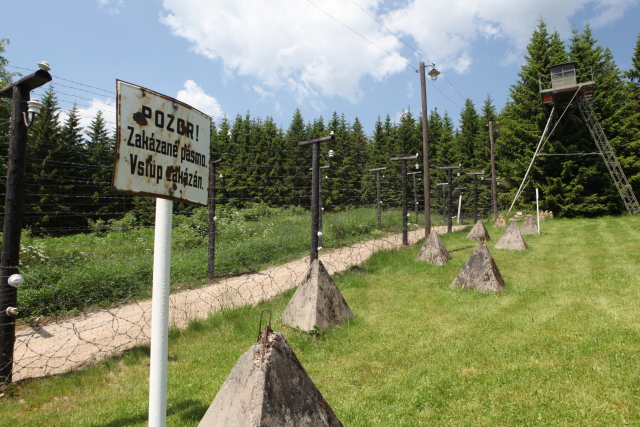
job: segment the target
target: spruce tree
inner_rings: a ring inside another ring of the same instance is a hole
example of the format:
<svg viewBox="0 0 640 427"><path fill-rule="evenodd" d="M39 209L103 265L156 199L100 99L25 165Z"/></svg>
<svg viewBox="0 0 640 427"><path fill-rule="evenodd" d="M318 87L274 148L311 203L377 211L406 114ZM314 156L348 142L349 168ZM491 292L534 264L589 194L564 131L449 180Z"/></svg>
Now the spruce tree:
<svg viewBox="0 0 640 427"><path fill-rule="evenodd" d="M10 98L0 98L0 188L4 189L6 185L8 145L10 136L10 121L12 110L12 102ZM8 65L8 60L1 55L5 52L6 45L10 44L8 38L2 38L0 41L0 89L10 85L14 77L20 76L20 73L11 73L6 71L5 66ZM4 204L4 198L0 203Z"/></svg>
<svg viewBox="0 0 640 427"><path fill-rule="evenodd" d="M455 141L456 149L456 160L459 165L460 163L464 169L471 169L477 167L476 153L477 151L477 140L479 136L480 128L480 118L471 99L466 99L465 104L461 112L460 121L460 131Z"/></svg>
<svg viewBox="0 0 640 427"><path fill-rule="evenodd" d="M8 143L12 105L10 98L0 98L0 148L1 155L6 156L6 147ZM19 76L19 73L11 73L6 71L5 66L8 65L8 60L2 55L5 51L6 45L10 44L8 38L2 38L0 41L0 88L3 88L11 84L13 77ZM6 176L5 172L1 176ZM1 171L6 171L6 168ZM2 163L7 163L3 161Z"/></svg>
<svg viewBox="0 0 640 427"><path fill-rule="evenodd" d="M267 117L264 123L264 132L268 139L268 151L269 161L268 166L263 173L267 174L267 193L263 200L268 204L278 206L286 205L290 203L288 196L289 194L286 189L288 174L287 164L289 151L285 148L285 139L282 129L277 126L271 117Z"/></svg>
<svg viewBox="0 0 640 427"><path fill-rule="evenodd" d="M478 170L483 170L488 171L491 167L490 138L488 125L491 120L495 126L497 119L497 114L495 106L493 104L493 100L490 94L488 94L484 101L479 120L479 128L476 140L475 155L475 161L474 168Z"/></svg>
<svg viewBox="0 0 640 427"><path fill-rule="evenodd" d="M232 163L235 152L235 147L230 144L231 124L226 114L221 120L219 125L215 125L212 131L211 140L210 159L214 160L223 159L225 160L216 166L216 171L218 175L216 178L216 203L223 204L227 204L229 197L229 192L225 184L224 178L232 168Z"/></svg>
<svg viewBox="0 0 640 427"><path fill-rule="evenodd" d="M521 182L529 165L547 121L549 112L540 102L538 76L547 74L549 66L566 62L567 56L558 33L548 34L545 20L540 20L532 35L525 58L525 63L518 74L519 79L510 89L510 98L499 117L499 132L495 133L500 136L495 141L495 150L498 176L502 176L501 185L509 191L500 196L499 206L509 205ZM535 186L544 187L548 185L548 179L557 173L550 171L543 172L537 164L530 177L534 185L529 185L519 201L519 208L525 207L532 200ZM542 204L545 209L555 209L549 204ZM543 198L548 193L543 190Z"/></svg>
<svg viewBox="0 0 640 427"><path fill-rule="evenodd" d="M115 194L110 192L110 185L113 172L115 142L109 131L102 111L98 110L95 116L85 130L85 145L87 164L88 178L91 183L90 194L95 207L93 218L111 218L115 215L122 215L131 205L131 197L126 195L115 196Z"/></svg>
<svg viewBox="0 0 640 427"><path fill-rule="evenodd" d="M300 110L296 109L288 129L285 135L285 139L287 150L289 157L287 169L289 177L287 188L290 199L289 204L310 208L311 180L311 176L310 171L312 155L310 147L304 146L298 146L299 142L307 140L306 128Z"/></svg>
<svg viewBox="0 0 640 427"><path fill-rule="evenodd" d="M629 83L623 80L623 73L618 68L609 49L598 45L592 34L591 27L587 23L581 33L574 29L569 52L570 59L578 64L580 74L586 73L589 67L593 70L595 89L591 103L603 129L636 193L640 190L640 165L638 161L640 142L637 125L639 117L630 94ZM590 216L617 213L624 211L624 206L602 159L598 156L585 156L571 159L563 164L564 183L569 197L565 199L564 209L568 216ZM596 152L596 146L577 109L573 107L574 121L570 118L563 132L569 132L571 148L577 152Z"/></svg>
<svg viewBox="0 0 640 427"><path fill-rule="evenodd" d="M369 152L368 148L369 144L369 140L358 117L355 118L350 130L349 141L351 155L349 161L351 165L352 172L349 176L349 185L353 193L352 202L355 205L366 205L371 203L373 199L371 191L363 191L367 189L364 183L364 179L368 172L366 168L368 161Z"/></svg>
<svg viewBox="0 0 640 427"><path fill-rule="evenodd" d="M631 69L627 71L626 76L631 81L631 85L633 93L633 101L635 102L637 110L640 110L640 32L637 37L634 53L632 57L632 65Z"/></svg>
<svg viewBox="0 0 640 427"><path fill-rule="evenodd" d="M41 234L73 228L78 225L70 222L70 207L65 203L70 200L65 200L66 186L72 176L72 167L67 158L62 157L60 134L58 102L53 86L49 84L41 101L43 106L33 123L29 128L29 143L27 149L27 154L25 208L25 219L24 224L36 233Z"/></svg>
<svg viewBox="0 0 640 427"><path fill-rule="evenodd" d="M327 208L340 210L352 205L351 201L354 195L354 190L352 180L354 151L351 146L349 127L350 127L343 114L339 116L335 111L327 124L327 130L334 133L335 139L332 143L335 154L330 163L331 167L331 178L325 182L326 191L323 190L324 203Z"/></svg>

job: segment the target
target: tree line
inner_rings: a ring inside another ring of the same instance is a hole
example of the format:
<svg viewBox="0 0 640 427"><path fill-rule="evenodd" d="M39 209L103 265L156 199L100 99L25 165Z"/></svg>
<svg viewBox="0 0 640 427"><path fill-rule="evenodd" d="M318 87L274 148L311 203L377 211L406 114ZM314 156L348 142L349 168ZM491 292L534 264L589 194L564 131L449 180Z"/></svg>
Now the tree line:
<svg viewBox="0 0 640 427"><path fill-rule="evenodd" d="M277 125L271 117L255 118L248 113L212 123L210 159L223 159L217 169L216 184L218 202L240 207L256 202L273 206L309 206L311 149L298 146L298 142L334 133L335 140L321 146L323 173L323 201L326 210L338 210L375 203L375 174L368 169L384 167L383 201L390 207L400 204L400 162L391 162L389 158L419 154L419 158L409 165L411 171L422 172L422 118L407 108L396 122L388 115L378 117L371 133L367 134L357 116L351 122L335 111L327 122L321 117L306 121L297 109L286 129ZM495 147L501 194L500 207L508 206L524 175L547 121L549 109L540 103L538 76L546 73L550 65L573 61L580 67L593 67L596 85L592 104L636 194L640 192L640 34L632 58L632 70L619 70L609 48L598 45L588 24L581 30L575 29L566 45L557 32L550 33L544 20L540 20L531 37L518 79L510 88L510 99L499 113L489 93L478 109L471 99L466 100L456 124L447 111L431 110L428 117L431 193L435 206L441 198L441 188L435 184L446 181L446 173L439 166L462 165L460 177L456 176L454 186L471 188L473 180L466 172L490 171L489 120L496 124ZM148 199L109 192L113 161L114 140L100 111L85 130L81 128L77 107L73 106L62 124L54 85L49 85L41 101L44 107L29 130L29 141L24 226L36 232L47 233L57 230L82 231L92 222L123 216L125 212L138 212L144 220L151 221L152 205ZM580 155L598 151L574 104L569 108L544 149L549 154L568 155L539 157L532 172L531 182L517 205L519 209L531 209L535 186L542 191L542 208L551 210L561 217L592 216L622 213L624 206L600 156ZM0 156L6 159L11 101L3 99L0 103ZM4 70L7 60L0 55L0 84L6 85L18 76ZM177 204L176 211L188 213L190 206ZM8 39L1 39L0 54L4 52ZM485 180L482 198L488 198L488 185ZM6 160L0 164L2 176L6 176ZM423 182L420 178L418 191L421 195Z"/></svg>

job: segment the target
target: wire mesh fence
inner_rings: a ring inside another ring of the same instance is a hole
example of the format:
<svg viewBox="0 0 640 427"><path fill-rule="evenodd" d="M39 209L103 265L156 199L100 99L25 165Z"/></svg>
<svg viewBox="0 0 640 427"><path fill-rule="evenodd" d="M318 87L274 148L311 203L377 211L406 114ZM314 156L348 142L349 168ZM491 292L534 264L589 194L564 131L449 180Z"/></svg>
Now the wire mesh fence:
<svg viewBox="0 0 640 427"><path fill-rule="evenodd" d="M153 257L153 210L150 204L133 211L113 213L115 220L95 220L84 228L47 229L48 235L35 235L28 230L23 233L20 270L26 282L19 290L19 310L14 358L14 379L49 375L72 369L149 340ZM303 206L270 207L265 204L247 204L241 209L220 196L217 200L216 225L215 280L207 280L209 215L208 208L199 208L173 216L170 315L171 323L182 328L190 321L216 310L255 303L272 297L298 285L308 266L309 236L309 211ZM382 211L382 230L378 230L375 204L340 206L324 212L320 258L332 274L361 263L377 250L401 245L401 211L397 203L389 202ZM424 236L422 212L420 208L418 218L410 218L409 239L411 245ZM461 222L471 223L473 209L463 204ZM435 213L440 208L435 202L433 225L440 223ZM224 178L216 183L223 189ZM78 203L83 206L92 202L87 200Z"/></svg>
<svg viewBox="0 0 640 427"><path fill-rule="evenodd" d="M19 269L26 281L18 290L18 312L13 360L13 380L50 375L74 369L149 340L153 265L153 229L155 210L154 199L110 192L114 142L100 113L81 137L77 121L70 120L60 127L59 109L53 102L49 117L38 119L30 130ZM298 284L309 265L311 185L310 152L295 146L298 141L328 133L318 122L297 133L294 125L284 134L270 121L237 118L233 124L223 119L213 130L210 159L222 159L215 172L215 234L210 234L209 208L174 203L172 238L170 320L177 328L217 310L256 303L287 291ZM363 262L378 249L402 246L401 179L400 166L389 161L396 151L413 153L419 149L420 139L412 138L418 147L401 143L392 149L377 146L336 118L327 126L337 132L335 146L322 148L322 231L320 258L332 275ZM446 225L449 213L445 206L450 200L456 223L470 224L476 216L488 217L491 209L489 181L482 181L476 193L469 175L455 176L451 194L436 184L441 178L435 165L430 186L432 226ZM409 241L412 245L424 236L423 178L417 177L408 183ZM0 136L0 190L6 187L7 133ZM58 92L73 107L63 111L71 118L81 96ZM369 168L387 166L381 178L380 201L376 194L376 176ZM211 239L215 244L215 273L209 278ZM380 226L376 206L382 206Z"/></svg>

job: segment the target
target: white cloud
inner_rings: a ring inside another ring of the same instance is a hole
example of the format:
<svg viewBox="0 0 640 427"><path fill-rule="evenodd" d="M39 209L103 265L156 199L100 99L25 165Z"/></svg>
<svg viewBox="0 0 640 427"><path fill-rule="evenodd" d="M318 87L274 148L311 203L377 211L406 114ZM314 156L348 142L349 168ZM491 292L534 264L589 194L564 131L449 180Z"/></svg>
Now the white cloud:
<svg viewBox="0 0 640 427"><path fill-rule="evenodd" d="M223 113L221 106L215 98L206 94L202 88L192 80L187 80L184 84L185 90L180 90L177 95L177 99L199 110L215 119L221 117Z"/></svg>
<svg viewBox="0 0 640 427"><path fill-rule="evenodd" d="M273 97L274 95L273 93L268 91L261 87L257 85L253 85L252 87L255 92L259 95L260 95L261 99L263 100L268 97Z"/></svg>
<svg viewBox="0 0 640 427"><path fill-rule="evenodd" d="M99 5L101 9L111 14L117 14L124 9L124 0L97 0Z"/></svg>
<svg viewBox="0 0 640 427"><path fill-rule="evenodd" d="M405 63L389 58L387 54L364 40L307 1L293 0L274 0L266 1L244 0L227 1L219 0L164 0L164 6L169 12L160 19L177 35L185 38L193 43L193 50L212 59L221 60L228 75L254 76L265 85L288 90L294 93L298 101L319 95L339 95L355 101L359 97L358 85L360 78L367 73L379 80L404 69ZM312 0L321 8L376 44L399 57L400 42L389 34L352 3L341 0ZM359 0L360 4L373 13L377 0Z"/></svg>
<svg viewBox="0 0 640 427"><path fill-rule="evenodd" d="M90 126L90 124L97 115L98 111L102 111L103 118L105 122L106 127L112 134L115 130L116 124L116 109L115 100L111 98L103 99L95 98L90 101L90 106L82 108L78 107L78 116L80 120L79 126L83 128L83 131ZM69 108L68 110L61 110L59 118L59 123L63 126L68 117Z"/></svg>
<svg viewBox="0 0 640 427"><path fill-rule="evenodd" d="M299 102L311 102L315 108L321 107L320 97L338 95L356 102L362 95L359 85L362 77L370 74L377 82L406 69L406 61L417 67L417 58L408 59L400 53L409 51L399 41L352 2L341 0L274 0L266 1L244 0L164 0L165 13L160 19L174 34L190 41L194 51L222 63L226 79L248 75L271 90L287 90L294 94ZM544 17L550 31L557 29L563 37L568 37L573 24L572 17L587 10L589 20L596 26L610 25L629 8L638 4L638 0L455 0L439 2L423 0L357 0L358 4L395 33L422 52L442 70L453 70L459 73L468 72L474 63L474 42L479 39L499 39L507 41L504 64L521 56L539 19ZM370 39L378 48L362 38Z"/></svg>

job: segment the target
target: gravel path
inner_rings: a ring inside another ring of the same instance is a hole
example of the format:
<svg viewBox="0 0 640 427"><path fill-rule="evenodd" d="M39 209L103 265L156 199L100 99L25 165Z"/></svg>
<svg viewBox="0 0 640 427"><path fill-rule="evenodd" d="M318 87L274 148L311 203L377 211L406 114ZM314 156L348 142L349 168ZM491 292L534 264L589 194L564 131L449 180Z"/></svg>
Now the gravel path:
<svg viewBox="0 0 640 427"><path fill-rule="evenodd" d="M87 314L68 320L17 331L14 355L14 380L63 373L97 361L111 354L150 341L151 301L147 300ZM210 312L220 309L259 303L296 286L302 279L308 268L309 258L305 257L255 274L232 278L196 289L179 292L170 296L170 323L182 329L195 318L206 318ZM341 272L355 265L363 264L376 250L402 247L402 235L388 237L362 242L351 246L321 253L319 257L331 275ZM409 233L409 243L413 245L424 236L423 228ZM439 234L446 233L446 227L433 227ZM454 226L455 232L467 226Z"/></svg>

